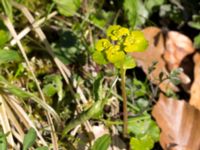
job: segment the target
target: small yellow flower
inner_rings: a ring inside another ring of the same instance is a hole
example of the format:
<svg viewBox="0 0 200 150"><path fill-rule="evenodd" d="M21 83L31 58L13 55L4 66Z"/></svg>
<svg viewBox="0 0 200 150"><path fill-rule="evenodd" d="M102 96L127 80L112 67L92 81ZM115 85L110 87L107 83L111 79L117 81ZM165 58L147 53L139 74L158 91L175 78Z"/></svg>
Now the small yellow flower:
<svg viewBox="0 0 200 150"><path fill-rule="evenodd" d="M127 28L123 27L121 27L118 31L118 38L122 38L120 37L125 36L129 35L129 30Z"/></svg>
<svg viewBox="0 0 200 150"><path fill-rule="evenodd" d="M106 39L101 39L96 43L95 47L97 51L102 51L108 49L111 45L110 41Z"/></svg>
<svg viewBox="0 0 200 150"><path fill-rule="evenodd" d="M115 46L111 46L106 52L106 55L109 62L114 63L123 61L125 57L125 53L122 51L120 51L120 46L116 45Z"/></svg>
<svg viewBox="0 0 200 150"><path fill-rule="evenodd" d="M130 33L131 34L127 36L124 42L124 47L125 45L124 50L126 52L139 52L143 51L147 48L148 44L147 40L145 38L143 32L139 31L133 31Z"/></svg>
<svg viewBox="0 0 200 150"><path fill-rule="evenodd" d="M119 26L120 25L111 25L113 26L109 26L109 28L107 30L107 36L111 38L111 40L115 41L118 40L123 36L125 36L129 34L129 30L127 28Z"/></svg>
<svg viewBox="0 0 200 150"><path fill-rule="evenodd" d="M118 36L117 38L118 34L118 30L122 27L118 25L112 25L108 27L107 32L106 31L107 36L111 38L111 40L115 41L118 40Z"/></svg>

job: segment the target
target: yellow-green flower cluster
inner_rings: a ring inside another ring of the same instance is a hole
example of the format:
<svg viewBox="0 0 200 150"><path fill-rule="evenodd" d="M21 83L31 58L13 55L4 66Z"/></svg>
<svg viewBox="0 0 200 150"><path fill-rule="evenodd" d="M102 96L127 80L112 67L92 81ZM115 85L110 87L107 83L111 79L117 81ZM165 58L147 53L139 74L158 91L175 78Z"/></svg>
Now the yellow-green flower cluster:
<svg viewBox="0 0 200 150"><path fill-rule="evenodd" d="M108 38L106 39L101 39L98 41L97 42L95 46L96 50L93 55L94 60L98 63L101 64L105 64L109 62L114 64L117 67L121 67L121 65L125 64L129 64L125 61L127 60L130 61L130 58L127 59L128 55L126 54L129 52L139 52L143 51L147 48L148 44L147 41L144 36L143 32L139 31L140 30L131 31L128 29L124 27L122 27L118 25L113 25L108 28L106 33ZM132 63L134 61L133 59Z"/></svg>

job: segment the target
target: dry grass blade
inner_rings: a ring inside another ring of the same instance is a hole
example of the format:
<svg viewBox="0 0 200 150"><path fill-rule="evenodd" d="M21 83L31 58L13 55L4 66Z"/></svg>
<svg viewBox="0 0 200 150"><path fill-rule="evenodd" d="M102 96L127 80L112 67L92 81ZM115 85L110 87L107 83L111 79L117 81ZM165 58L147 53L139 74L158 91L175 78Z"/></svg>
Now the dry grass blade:
<svg viewBox="0 0 200 150"><path fill-rule="evenodd" d="M58 14L55 10L54 12L53 12L46 17L44 17L37 21L35 21L32 25L25 28L18 34L17 38L17 40L15 39L15 38L11 40L11 43L10 41L11 46L13 46L17 44L17 41L18 40L20 40L28 34L32 29L33 28L37 28L43 23L47 20L52 18Z"/></svg>
<svg viewBox="0 0 200 150"><path fill-rule="evenodd" d="M184 101L181 101L170 98L164 97L166 96L161 95L159 100L157 104L154 106L152 114L156 120L162 131L160 136L160 142L163 148L163 149L184 150L199 150L200 148L200 140L199 136L200 130L200 111L196 109L195 108Z"/></svg>
<svg viewBox="0 0 200 150"><path fill-rule="evenodd" d="M81 99L83 103L87 103L87 101L81 89L76 83L76 81L74 81L74 85L73 85L76 89L77 90L75 93L68 79L71 75L70 71L66 67L54 54L52 49L46 37L41 28L37 27L39 28L34 28L35 31L38 35L40 39L44 44L47 51L52 57L53 58L55 63L59 69L63 77L68 85L70 90L73 96L77 92L79 94ZM35 21L33 17L26 7L23 6L16 3L13 3L13 4L16 8L20 9L32 25ZM87 120L85 124L85 125L88 132L91 132L91 126L89 122ZM80 107L78 99L76 100L77 103ZM80 114L81 109L82 108L78 107L81 108L78 110L77 110Z"/></svg>
<svg viewBox="0 0 200 150"><path fill-rule="evenodd" d="M26 61L28 67L31 73L36 84L40 94L43 101L45 102L45 98L40 86L38 81L37 80L37 79L32 69L28 59L25 52L23 47L21 43L17 38L18 38L15 30L12 24L9 20L8 18L3 18L5 24L9 30L11 34L16 40L19 47L23 56ZM54 130L53 122L50 115L48 111L47 112L47 117L49 124L52 129L52 132L51 132L53 136L52 138L54 146L55 146L54 149L58 149L58 146L56 140L57 142L57 137L55 133L55 128Z"/></svg>
<svg viewBox="0 0 200 150"><path fill-rule="evenodd" d="M29 98L33 100L35 102L40 105L53 116L56 121L56 122L58 125L61 121L58 115L53 108L49 106L49 105L33 94L29 92L23 90L11 84L1 76L0 77L0 88L6 93L12 94L20 98L25 99Z"/></svg>
<svg viewBox="0 0 200 150"><path fill-rule="evenodd" d="M0 104L1 102L0 109L0 122L2 126L4 133L9 133L8 137L7 135L7 140L9 144L12 148L12 150L15 146L15 145L14 141L11 127L9 123L8 115L7 115L5 103L6 103L3 97L2 96L1 94L0 96Z"/></svg>
<svg viewBox="0 0 200 150"><path fill-rule="evenodd" d="M48 111L45 113L47 113L47 117L48 123L51 129L51 133L52 141L54 149L54 150L58 150L58 138L56 134L54 124L53 126L53 121ZM33 24L35 20L34 19L30 13L27 8L14 2L13 3L14 6L22 11L30 22L32 24ZM44 96L42 92L42 90L40 93L43 100L44 102L45 100ZM40 87L38 83L38 88L40 92ZM37 28L36 30L38 30Z"/></svg>
<svg viewBox="0 0 200 150"><path fill-rule="evenodd" d="M8 105L7 103L11 100L12 99L10 99L5 95L4 94L5 103L4 103L6 110L7 115L8 113L8 117L10 121L12 126L14 127L12 131L13 134L18 140L19 141L22 143L23 142L24 132L22 128L22 127L19 122L16 118L15 115L11 109ZM20 118L20 116L17 117ZM16 128L16 132L15 130Z"/></svg>
<svg viewBox="0 0 200 150"><path fill-rule="evenodd" d="M38 136L40 140L43 145L47 146L47 144L45 140L44 140L42 136L38 130L35 126L33 122L32 122L27 114L24 110L20 105L21 104L16 103L20 100L18 100L12 96L11 95L7 101L9 105L15 113L16 114L18 114L19 119L23 124L26 128L27 129L31 128L30 127L34 128L37 133L37 137Z"/></svg>

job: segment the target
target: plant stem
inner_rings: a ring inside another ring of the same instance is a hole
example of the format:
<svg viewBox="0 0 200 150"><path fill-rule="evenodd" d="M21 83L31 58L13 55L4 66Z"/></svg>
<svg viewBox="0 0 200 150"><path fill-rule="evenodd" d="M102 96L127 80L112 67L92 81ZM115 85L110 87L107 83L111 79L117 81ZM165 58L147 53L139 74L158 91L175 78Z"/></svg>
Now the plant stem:
<svg viewBox="0 0 200 150"><path fill-rule="evenodd" d="M126 92L125 83L126 69L125 70L122 66L120 71L121 75L121 88L122 92L123 104L123 125L124 123L123 130L123 136L126 138L128 135L128 119L127 104L127 99Z"/></svg>

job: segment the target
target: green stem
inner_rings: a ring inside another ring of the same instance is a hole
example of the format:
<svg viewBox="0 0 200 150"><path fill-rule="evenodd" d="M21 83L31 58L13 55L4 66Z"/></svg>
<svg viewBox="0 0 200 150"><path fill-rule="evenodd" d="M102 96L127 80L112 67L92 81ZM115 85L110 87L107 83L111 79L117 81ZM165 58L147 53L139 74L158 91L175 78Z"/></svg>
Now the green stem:
<svg viewBox="0 0 200 150"><path fill-rule="evenodd" d="M128 135L128 119L127 104L127 98L126 93L125 82L126 72L126 68L125 70L122 66L120 71L121 75L121 88L122 92L123 104L123 124L124 122L123 131L123 136L126 138Z"/></svg>

